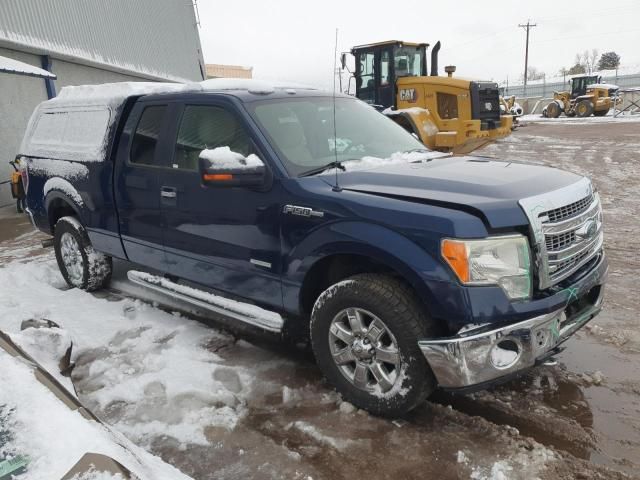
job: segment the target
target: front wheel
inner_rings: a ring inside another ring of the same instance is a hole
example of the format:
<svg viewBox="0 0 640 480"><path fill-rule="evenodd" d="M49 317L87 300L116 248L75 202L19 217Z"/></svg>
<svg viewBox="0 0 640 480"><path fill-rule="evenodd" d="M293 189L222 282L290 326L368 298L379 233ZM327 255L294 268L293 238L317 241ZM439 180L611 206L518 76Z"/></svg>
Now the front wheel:
<svg viewBox="0 0 640 480"><path fill-rule="evenodd" d="M89 291L97 290L107 285L110 280L112 272L112 258L94 250L84 227L75 217L67 216L61 218L56 222L54 232L54 247L58 266L65 280L69 286Z"/></svg>
<svg viewBox="0 0 640 480"><path fill-rule="evenodd" d="M360 274L335 284L321 294L315 304L311 319L311 340L317 363L327 378L345 399L358 407L382 416L400 416L417 406L436 388L435 378L417 344L417 340L434 335L432 324L413 293L404 283L389 276L377 274Z"/></svg>
<svg viewBox="0 0 640 480"><path fill-rule="evenodd" d="M575 110L578 117L583 118L589 117L593 114L594 110L593 103L589 100L581 100L576 106Z"/></svg>

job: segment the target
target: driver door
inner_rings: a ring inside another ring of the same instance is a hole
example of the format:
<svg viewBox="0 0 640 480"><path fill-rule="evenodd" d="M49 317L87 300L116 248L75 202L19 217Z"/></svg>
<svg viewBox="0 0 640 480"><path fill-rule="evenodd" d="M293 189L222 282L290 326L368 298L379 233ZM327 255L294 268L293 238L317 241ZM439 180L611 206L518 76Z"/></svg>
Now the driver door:
<svg viewBox="0 0 640 480"><path fill-rule="evenodd" d="M174 140L168 168L160 173L161 200L165 227L163 236L167 262L171 273L218 290L276 307L282 307L280 276L281 263L280 246L280 209L278 201L278 182L259 188L204 184L199 176L198 159L202 150L226 147L245 156L254 153L269 167L264 156L258 148L244 120L235 107L223 101L202 100L202 103L183 104L171 136Z"/></svg>

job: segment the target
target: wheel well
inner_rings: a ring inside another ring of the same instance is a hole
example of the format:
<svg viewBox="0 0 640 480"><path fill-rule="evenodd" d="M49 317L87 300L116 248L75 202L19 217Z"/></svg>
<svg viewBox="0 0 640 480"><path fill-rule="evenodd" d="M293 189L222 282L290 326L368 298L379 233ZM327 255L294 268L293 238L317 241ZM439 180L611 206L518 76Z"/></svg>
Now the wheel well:
<svg viewBox="0 0 640 480"><path fill-rule="evenodd" d="M75 216L78 214L76 212L70 204L62 199L58 198L52 200L48 207L47 212L51 232L53 235L54 231L56 222L61 218L65 216Z"/></svg>
<svg viewBox="0 0 640 480"><path fill-rule="evenodd" d="M388 266L370 257L351 254L336 254L322 259L315 263L307 273L302 285L300 299L302 312L306 318L310 317L314 304L319 295L330 286L344 279L360 273L384 273L405 281L403 277L396 271ZM408 282L404 282L417 294L412 286Z"/></svg>

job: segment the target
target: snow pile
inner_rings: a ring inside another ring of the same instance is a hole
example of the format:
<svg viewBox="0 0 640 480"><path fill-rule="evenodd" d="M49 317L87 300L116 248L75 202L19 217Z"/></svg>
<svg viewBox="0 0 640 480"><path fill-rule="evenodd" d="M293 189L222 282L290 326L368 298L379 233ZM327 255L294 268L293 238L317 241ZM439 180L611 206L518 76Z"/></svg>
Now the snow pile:
<svg viewBox="0 0 640 480"><path fill-rule="evenodd" d="M76 289L61 291L65 284L54 261L49 257L30 263L13 262L0 269L0 303L5 307L0 322L0 329L14 336L23 321L32 318L47 318L55 322L70 335L74 346L72 359L77 365L72 377L79 391L91 392L89 407L99 415L108 413L111 422L135 442L148 446L157 437L173 437L182 445L194 444L209 445L204 431L211 425L232 430L245 413L245 402L252 389L253 373L245 367L226 365L223 359L205 347L212 342L233 343L231 338L195 322L159 310L145 303L130 300L110 301ZM35 338L32 342L25 338L17 340L32 354L39 348Z"/></svg>
<svg viewBox="0 0 640 480"><path fill-rule="evenodd" d="M213 149L208 149L202 150L199 156L201 158L209 161L212 166L223 168L238 169L250 169L262 166L264 165L260 158L255 154L251 154L247 157L237 152L232 151L229 146L224 146Z"/></svg>
<svg viewBox="0 0 640 480"><path fill-rule="evenodd" d="M319 443L330 447L340 451L346 450L357 443L356 441L348 439L341 439L329 436L321 432L313 425L305 421L295 421L285 427L286 430L295 429Z"/></svg>
<svg viewBox="0 0 640 480"><path fill-rule="evenodd" d="M546 463L557 459L552 451L538 444L530 451L524 450L508 456L507 458L497 460L489 465L478 465L473 467L470 477L473 480L512 480L517 479L528 480L539 479L541 474L546 468ZM457 459L458 463L467 464L471 461L465 452L459 451Z"/></svg>
<svg viewBox="0 0 640 480"><path fill-rule="evenodd" d="M78 411L72 411L49 390L35 379L32 367L0 349L0 385L10 385L11 388L0 388L0 405L5 405L4 411L10 414L3 416L3 428L9 431L11 439L2 447L7 453L29 457L28 479L59 479L87 452L100 453L109 456L127 467L142 480L180 480L189 478L175 469L99 423L85 419ZM92 480L104 478L95 475L86 477ZM35 412L47 412L43 416Z"/></svg>

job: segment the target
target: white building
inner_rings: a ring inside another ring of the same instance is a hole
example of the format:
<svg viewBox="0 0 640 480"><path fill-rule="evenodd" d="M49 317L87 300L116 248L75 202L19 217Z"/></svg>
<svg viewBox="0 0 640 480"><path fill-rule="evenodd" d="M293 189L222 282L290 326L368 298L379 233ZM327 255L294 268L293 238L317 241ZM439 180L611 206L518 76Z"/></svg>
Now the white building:
<svg viewBox="0 0 640 480"><path fill-rule="evenodd" d="M196 11L192 0L1 0L0 5L0 182L8 180L11 170L8 162L14 158L30 114L38 103L54 96L63 86L128 81L199 81L205 78L205 67L199 38ZM9 184L0 184L0 207L11 202ZM47 73L28 68L24 63L53 73L57 78L41 78Z"/></svg>

